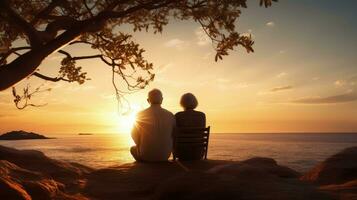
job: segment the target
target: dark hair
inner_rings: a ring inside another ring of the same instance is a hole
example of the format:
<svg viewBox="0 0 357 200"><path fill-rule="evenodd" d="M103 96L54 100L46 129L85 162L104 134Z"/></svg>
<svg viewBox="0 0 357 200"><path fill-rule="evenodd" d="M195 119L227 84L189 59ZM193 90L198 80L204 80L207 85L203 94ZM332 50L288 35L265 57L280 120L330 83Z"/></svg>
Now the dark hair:
<svg viewBox="0 0 357 200"><path fill-rule="evenodd" d="M180 102L181 106L185 109L194 109L198 106L198 102L195 96L191 93L187 93L183 95L182 96Z"/></svg>

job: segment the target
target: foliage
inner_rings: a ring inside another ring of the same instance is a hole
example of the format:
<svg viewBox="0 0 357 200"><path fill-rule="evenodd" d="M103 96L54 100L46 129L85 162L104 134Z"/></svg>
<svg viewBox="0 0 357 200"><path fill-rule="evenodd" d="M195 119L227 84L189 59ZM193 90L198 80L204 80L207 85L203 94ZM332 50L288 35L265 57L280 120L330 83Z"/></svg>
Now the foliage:
<svg viewBox="0 0 357 200"><path fill-rule="evenodd" d="M236 23L241 14L241 9L247 7L246 0L104 0L44 0L40 1L34 0L1 0L0 8L0 91L8 88L30 76L34 76L49 81L59 81L76 82L82 85L88 78L82 67L77 66L77 60L90 59L99 59L112 70L114 89L119 99L124 93L144 88L154 79L153 65L143 57L144 50L132 40L132 35L118 30L125 25L131 25L134 31L151 31L155 33L161 33L170 20L192 20L200 24L205 32L212 41L216 53L215 60L220 60L236 47L241 46L245 48L248 53L254 51L252 37L237 32ZM44 59L55 51L64 55L57 77L50 77L40 73L38 69ZM73 52L66 51L64 47L79 44L88 45L99 53L92 55L72 56ZM119 76L123 82L127 86L127 90L119 90L116 85L115 76ZM272 5L272 0L260 0L260 5L267 7ZM15 46L15 41L25 40L26 46ZM14 55L16 59L9 59Z"/></svg>

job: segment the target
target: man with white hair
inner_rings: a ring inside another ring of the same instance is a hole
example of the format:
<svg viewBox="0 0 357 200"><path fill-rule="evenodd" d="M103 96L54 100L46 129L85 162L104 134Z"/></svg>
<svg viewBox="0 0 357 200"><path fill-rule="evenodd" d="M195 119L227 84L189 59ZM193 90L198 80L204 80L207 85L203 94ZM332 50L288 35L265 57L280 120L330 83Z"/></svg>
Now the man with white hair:
<svg viewBox="0 0 357 200"><path fill-rule="evenodd" d="M132 130L132 137L136 145L136 146L131 147L130 151L133 157L138 161L146 162L167 161L172 151L172 147L173 143L172 135L175 125L175 119L173 114L167 110L162 108L161 106L163 98L161 91L157 89L152 89L148 94L148 98L147 100L150 105L150 107L138 113L136 122Z"/></svg>

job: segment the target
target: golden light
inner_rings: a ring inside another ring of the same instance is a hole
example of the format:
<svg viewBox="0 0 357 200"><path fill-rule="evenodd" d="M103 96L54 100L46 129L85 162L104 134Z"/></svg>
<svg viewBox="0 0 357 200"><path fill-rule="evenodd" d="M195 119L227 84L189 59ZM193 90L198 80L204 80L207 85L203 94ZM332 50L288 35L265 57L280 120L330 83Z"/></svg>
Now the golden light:
<svg viewBox="0 0 357 200"><path fill-rule="evenodd" d="M119 133L128 134L130 134L133 127L136 121L136 114L140 111L140 107L136 105L131 105L131 110L126 113L119 116L119 121L117 129L118 129Z"/></svg>

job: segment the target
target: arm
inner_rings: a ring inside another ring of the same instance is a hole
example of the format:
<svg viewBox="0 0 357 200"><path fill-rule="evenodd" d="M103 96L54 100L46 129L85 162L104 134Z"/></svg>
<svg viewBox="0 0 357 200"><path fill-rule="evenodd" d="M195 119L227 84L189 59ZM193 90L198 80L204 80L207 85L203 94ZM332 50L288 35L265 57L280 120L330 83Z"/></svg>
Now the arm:
<svg viewBox="0 0 357 200"><path fill-rule="evenodd" d="M134 126L133 130L132 128L131 136L133 140L136 145L139 145L140 141L140 132L138 130L137 126Z"/></svg>
<svg viewBox="0 0 357 200"><path fill-rule="evenodd" d="M131 136L133 140L136 145L140 145L140 125L139 123L141 122L136 121L133 127L131 132Z"/></svg>
<svg viewBox="0 0 357 200"><path fill-rule="evenodd" d="M206 117L205 113L202 113L202 121L203 127L206 127Z"/></svg>
<svg viewBox="0 0 357 200"><path fill-rule="evenodd" d="M173 124L172 133L172 137L173 139L176 134L178 130L176 122L176 114L173 119Z"/></svg>

